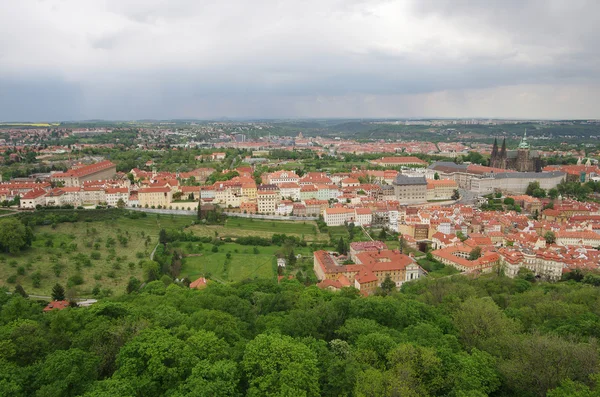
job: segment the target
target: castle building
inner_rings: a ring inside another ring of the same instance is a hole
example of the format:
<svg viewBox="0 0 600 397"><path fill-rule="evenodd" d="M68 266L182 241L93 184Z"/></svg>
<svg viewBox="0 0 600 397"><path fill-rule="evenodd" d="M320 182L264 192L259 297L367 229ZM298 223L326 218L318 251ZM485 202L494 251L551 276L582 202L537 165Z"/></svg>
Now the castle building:
<svg viewBox="0 0 600 397"><path fill-rule="evenodd" d="M496 138L494 142L490 159L490 167L504 169L514 170L520 172L542 172L542 161L539 152L534 150L530 150L530 146L527 141L526 130L524 135L516 150L506 150L506 139L504 139L500 151L498 148L498 143Z"/></svg>

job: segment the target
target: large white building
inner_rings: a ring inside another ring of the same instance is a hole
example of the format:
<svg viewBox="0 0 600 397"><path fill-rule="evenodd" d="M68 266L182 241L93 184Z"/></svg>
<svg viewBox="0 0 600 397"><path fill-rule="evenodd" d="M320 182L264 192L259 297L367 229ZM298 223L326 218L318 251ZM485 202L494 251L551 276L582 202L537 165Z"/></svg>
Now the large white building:
<svg viewBox="0 0 600 397"><path fill-rule="evenodd" d="M470 182L470 189L482 195L488 194L498 190L515 194L524 194L529 184L533 182L539 182L540 188L548 190L557 186L565 179L566 173L558 171L537 173L533 172L518 172L500 173L490 176L479 178L472 178Z"/></svg>

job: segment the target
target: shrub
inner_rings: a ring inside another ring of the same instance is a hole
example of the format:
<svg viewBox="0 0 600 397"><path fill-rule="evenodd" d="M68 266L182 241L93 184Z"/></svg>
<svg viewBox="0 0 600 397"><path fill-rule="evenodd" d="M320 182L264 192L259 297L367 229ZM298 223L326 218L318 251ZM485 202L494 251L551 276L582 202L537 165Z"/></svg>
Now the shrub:
<svg viewBox="0 0 600 397"><path fill-rule="evenodd" d="M90 254L91 259L97 260L101 259L101 255L100 252L94 251Z"/></svg>
<svg viewBox="0 0 600 397"><path fill-rule="evenodd" d="M70 287L76 286L80 285L84 283L84 279L83 278L80 274L77 274L70 277L69 278L67 282L67 286Z"/></svg>

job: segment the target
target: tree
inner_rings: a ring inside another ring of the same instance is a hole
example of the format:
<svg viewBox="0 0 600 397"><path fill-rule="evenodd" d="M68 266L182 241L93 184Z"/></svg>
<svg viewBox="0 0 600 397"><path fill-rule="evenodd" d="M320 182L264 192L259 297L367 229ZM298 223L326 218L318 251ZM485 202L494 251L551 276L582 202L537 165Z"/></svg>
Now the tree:
<svg viewBox="0 0 600 397"><path fill-rule="evenodd" d="M481 247L477 246L478 247L473 248L470 253L469 256L469 260L476 260L480 258L482 254L482 252Z"/></svg>
<svg viewBox="0 0 600 397"><path fill-rule="evenodd" d="M547 244L554 244L556 240L556 236L554 232L552 231L547 231L544 235L544 239L545 239Z"/></svg>
<svg viewBox="0 0 600 397"><path fill-rule="evenodd" d="M440 178L439 174L436 172L434 174L434 180L439 180Z"/></svg>
<svg viewBox="0 0 600 397"><path fill-rule="evenodd" d="M382 228L378 236L378 239L381 241L385 241L387 238L387 234L385 228Z"/></svg>
<svg viewBox="0 0 600 397"><path fill-rule="evenodd" d="M548 197L554 200L559 197L559 193L558 189L554 188L552 188L548 190Z"/></svg>
<svg viewBox="0 0 600 397"><path fill-rule="evenodd" d="M228 360L224 360L213 363L206 360L196 365L192 370L192 372L180 389L186 395L201 397L227 397L238 396L237 390L240 379L240 375L238 366L235 362Z"/></svg>
<svg viewBox="0 0 600 397"><path fill-rule="evenodd" d="M61 396L77 396L82 394L87 388L97 377L97 367L99 360L95 354L75 348L65 350L58 350L52 353L47 356L36 377L41 387L37 392L36 396L44 397Z"/></svg>
<svg viewBox="0 0 600 397"><path fill-rule="evenodd" d="M65 290L63 286L57 283L53 287L51 295L53 300L60 301L61 301L65 300Z"/></svg>
<svg viewBox="0 0 600 397"><path fill-rule="evenodd" d="M347 254L347 246L343 238L344 237L340 237L339 242L338 240L337 250L339 253L344 255Z"/></svg>
<svg viewBox="0 0 600 397"><path fill-rule="evenodd" d="M247 396L251 397L266 396L297 396L316 397L320 395L319 388L319 373L317 356L310 348L288 336L275 334L260 334L246 345L242 366L246 374L249 385Z"/></svg>
<svg viewBox="0 0 600 397"><path fill-rule="evenodd" d="M121 348L118 354L117 361L118 368L113 377L120 379L127 379L135 389L138 395L150 396L163 395L167 391L176 387L191 374L193 368L199 361L191 347L183 341L173 336L166 330L162 328L142 330L138 335Z"/></svg>
<svg viewBox="0 0 600 397"><path fill-rule="evenodd" d="M531 195L534 197L538 198L542 198L546 197L546 192L545 190L540 188L541 189L535 189L532 193Z"/></svg>
<svg viewBox="0 0 600 397"><path fill-rule="evenodd" d="M458 200L460 198L460 194L458 189L454 189L453 193L451 197L452 200Z"/></svg>
<svg viewBox="0 0 600 397"><path fill-rule="evenodd" d="M540 185L538 181L534 181L529 183L526 189L526 195L533 196L533 194L536 189L540 189Z"/></svg>
<svg viewBox="0 0 600 397"><path fill-rule="evenodd" d="M14 218L6 218L1 220L0 221L0 248L9 253L15 254L26 246L27 240L27 234L26 227L18 220Z"/></svg>
<svg viewBox="0 0 600 397"><path fill-rule="evenodd" d="M160 244L166 245L168 241L168 239L166 231L164 228L161 228L159 232L159 240Z"/></svg>
<svg viewBox="0 0 600 397"><path fill-rule="evenodd" d="M395 283L391 278L389 273L387 274L386 274L385 278L381 285L381 289L384 295L388 295L396 289L396 285Z"/></svg>
<svg viewBox="0 0 600 397"><path fill-rule="evenodd" d="M25 290L24 289L21 285L22 284L17 284L15 287L14 292L15 294L19 294L20 295L24 298L28 298L29 297Z"/></svg>
<svg viewBox="0 0 600 397"><path fill-rule="evenodd" d="M459 335L460 339L468 349L475 347L482 350L489 346L488 342L491 338L495 338L507 335L511 335L516 332L518 328L516 322L506 316L494 302L494 301L488 298L470 298L463 302L453 316L454 323Z"/></svg>
<svg viewBox="0 0 600 397"><path fill-rule="evenodd" d="M131 294L133 292L137 292L141 285L140 279L139 281L136 277L131 276L133 277L130 277L126 290L128 294Z"/></svg>
<svg viewBox="0 0 600 397"><path fill-rule="evenodd" d="M117 202L116 206L118 207L116 208L125 208L126 204L123 200L123 199L120 198Z"/></svg>

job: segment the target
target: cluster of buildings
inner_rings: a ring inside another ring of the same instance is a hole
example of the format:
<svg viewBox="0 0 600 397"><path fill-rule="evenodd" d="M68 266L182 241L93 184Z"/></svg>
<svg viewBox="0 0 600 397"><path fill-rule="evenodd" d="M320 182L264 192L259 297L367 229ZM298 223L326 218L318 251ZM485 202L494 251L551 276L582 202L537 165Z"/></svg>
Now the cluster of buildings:
<svg viewBox="0 0 600 397"><path fill-rule="evenodd" d="M548 172L518 172L508 169L497 168L473 164L458 164L451 162L438 161L427 167L436 173L443 179L450 179L455 181L459 188L471 191L480 195L486 195L498 191L511 193L522 194L526 192L528 185L532 182L538 182L541 189L549 189L554 188L566 179L567 174L560 170L548 169Z"/></svg>
<svg viewBox="0 0 600 397"><path fill-rule="evenodd" d="M383 242L377 241L370 242L351 242L348 255L340 255L339 253L320 250L314 252L314 260L313 269L319 281L318 287L336 290L351 286L357 288L364 296L373 294L388 276L398 289L404 282L415 280L425 275L425 271L417 264L413 257L404 254L397 250L389 250Z"/></svg>
<svg viewBox="0 0 600 397"><path fill-rule="evenodd" d="M408 207L398 213L398 228L406 241L417 246L421 244L431 246L433 258L466 273L484 273L502 269L507 275L514 277L522 267L530 269L536 276L552 280L559 279L563 273L577 268L598 270L600 266L600 217L600 206L592 203L582 203L564 200L555 202L554 207L542 210L537 220L513 211L497 212L487 212L460 205L422 208ZM511 196L517 202L527 202L528 209L541 209L545 201L525 196Z"/></svg>

